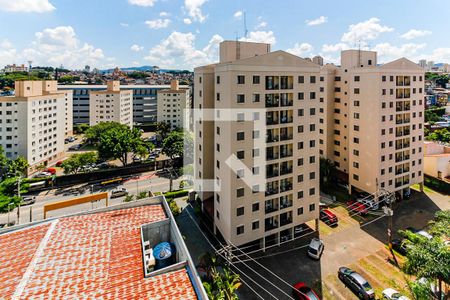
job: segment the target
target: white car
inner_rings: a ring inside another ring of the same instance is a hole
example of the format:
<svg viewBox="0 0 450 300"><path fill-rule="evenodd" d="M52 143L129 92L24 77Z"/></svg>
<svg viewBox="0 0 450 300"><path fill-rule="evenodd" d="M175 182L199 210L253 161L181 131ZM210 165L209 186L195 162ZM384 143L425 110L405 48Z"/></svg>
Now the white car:
<svg viewBox="0 0 450 300"><path fill-rule="evenodd" d="M43 178L47 177L52 176L52 174L48 172L41 172L34 175L35 178Z"/></svg>
<svg viewBox="0 0 450 300"><path fill-rule="evenodd" d="M110 197L112 198L116 198L128 195L128 191L124 188L118 188L113 190L112 189Z"/></svg>
<svg viewBox="0 0 450 300"><path fill-rule="evenodd" d="M367 198L363 198L357 199L357 202L364 204L368 209L373 210L377 210L379 209L379 205L378 201L377 201L372 197L365 197Z"/></svg>
<svg viewBox="0 0 450 300"><path fill-rule="evenodd" d="M404 296L394 289L390 288L386 288L388 289L383 290L382 295L383 295L383 299L390 300L409 300L409 298L405 296Z"/></svg>
<svg viewBox="0 0 450 300"><path fill-rule="evenodd" d="M323 252L324 248L324 246L323 241L317 238L313 238L310 243L307 252L310 257L319 260Z"/></svg>

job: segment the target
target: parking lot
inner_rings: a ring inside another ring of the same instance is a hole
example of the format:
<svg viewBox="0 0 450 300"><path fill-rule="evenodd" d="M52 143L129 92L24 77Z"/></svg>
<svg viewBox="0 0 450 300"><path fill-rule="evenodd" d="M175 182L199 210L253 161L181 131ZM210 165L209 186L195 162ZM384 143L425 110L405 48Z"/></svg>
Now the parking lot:
<svg viewBox="0 0 450 300"><path fill-rule="evenodd" d="M412 299L406 287L407 277L389 261L390 255L386 248L387 234L387 218L374 215L369 215L363 218L359 217L351 217L345 207L340 205L329 208L339 217L339 226L331 227L320 221L320 236L326 247L320 261L314 261L307 257L306 253L308 244L314 233L297 240L269 250L264 253L260 252L251 254L251 258L240 252L233 252L237 257L233 261L237 271L245 282L238 292L240 299L291 299L293 285L298 282L304 282L315 290L321 299L358 299L338 278L337 273L339 267L344 266L354 269L367 279L374 288L378 298L383 289L390 287L403 293ZM437 210L450 209L450 197L434 193L420 193L414 192L411 199L400 202L394 208L394 237L398 236L396 231L410 226L421 228L432 218ZM198 245L192 255L199 252ZM190 235L197 234L191 229ZM250 288L254 289L259 295L255 294ZM183 224L180 229L183 233Z"/></svg>

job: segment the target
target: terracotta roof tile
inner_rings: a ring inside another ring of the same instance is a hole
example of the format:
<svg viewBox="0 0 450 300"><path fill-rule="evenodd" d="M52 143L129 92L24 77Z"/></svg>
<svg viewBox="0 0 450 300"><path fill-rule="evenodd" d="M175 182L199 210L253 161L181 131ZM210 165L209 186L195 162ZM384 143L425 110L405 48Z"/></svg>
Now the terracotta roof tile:
<svg viewBox="0 0 450 300"><path fill-rule="evenodd" d="M144 279L140 234L140 225L163 220L167 218L161 205L149 205L109 212L62 218L52 226L48 223L18 231L0 235L0 248L2 252L0 259L0 295L8 300L16 293L20 299L198 299L185 268ZM28 267L32 269L29 277L24 275ZM41 253L37 251L39 244L43 249ZM18 287L21 281L24 289ZM44 238L48 231L48 241Z"/></svg>

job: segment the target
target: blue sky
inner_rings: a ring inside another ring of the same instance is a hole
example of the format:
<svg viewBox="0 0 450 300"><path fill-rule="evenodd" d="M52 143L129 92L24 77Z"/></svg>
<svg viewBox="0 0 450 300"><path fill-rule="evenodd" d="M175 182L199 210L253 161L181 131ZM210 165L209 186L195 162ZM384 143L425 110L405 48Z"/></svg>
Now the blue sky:
<svg viewBox="0 0 450 300"><path fill-rule="evenodd" d="M86 64L100 68L145 65L156 65L163 67L190 69L196 66L216 61L218 43L223 40L240 38L254 41L271 43L273 50L285 50L302 57L322 55L327 62L338 63L340 50L359 46L363 48L377 50L380 56L379 61L384 62L404 56L414 61L422 58L439 62L450 62L450 41L448 37L449 20L437 13L450 11L450 2L430 0L419 5L410 0L382 1L312 1L290 0L271 1L257 0L235 1L211 0L0 0L0 67L12 63L24 63L31 59L34 65L46 65L82 68ZM248 35L244 37L243 11L246 11Z"/></svg>

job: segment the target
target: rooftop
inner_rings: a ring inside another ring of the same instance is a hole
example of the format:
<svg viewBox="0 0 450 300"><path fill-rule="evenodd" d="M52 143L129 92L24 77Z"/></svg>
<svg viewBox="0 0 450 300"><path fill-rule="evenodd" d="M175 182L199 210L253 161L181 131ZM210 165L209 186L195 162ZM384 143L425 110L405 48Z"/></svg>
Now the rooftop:
<svg viewBox="0 0 450 300"><path fill-rule="evenodd" d="M65 299L69 298L80 299L203 299L204 293L184 244L170 213L168 215L165 201L157 203L154 198L149 198L150 202L144 199L143 204L128 205L129 203L92 212L65 217L27 226L0 234L0 248L2 252L0 259L0 294L7 299ZM162 240L155 232L164 231L165 226L166 232L162 235L176 246L178 262L150 273L144 266L144 248L146 243L153 247Z"/></svg>

